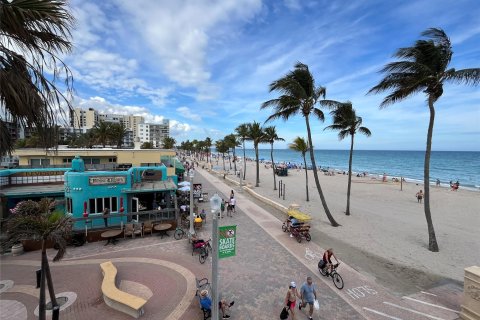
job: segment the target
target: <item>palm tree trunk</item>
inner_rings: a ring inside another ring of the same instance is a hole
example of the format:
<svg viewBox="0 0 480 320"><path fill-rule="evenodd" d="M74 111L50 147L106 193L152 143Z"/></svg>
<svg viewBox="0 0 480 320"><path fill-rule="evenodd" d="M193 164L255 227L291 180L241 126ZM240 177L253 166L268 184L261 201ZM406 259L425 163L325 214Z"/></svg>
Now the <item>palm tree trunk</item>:
<svg viewBox="0 0 480 320"><path fill-rule="evenodd" d="M351 137L351 145L349 159L348 181L347 194L347 200L346 215L350 215L350 200L351 186L352 166L353 151L354 141L354 134L352 134Z"/></svg>
<svg viewBox="0 0 480 320"><path fill-rule="evenodd" d="M427 140L425 156L424 169L424 207L425 215L427 222L429 238L429 250L433 252L438 252L439 250L438 244L436 238L433 224L431 216L430 205L429 196L430 198L429 189L430 186L429 181L429 171L430 163L431 147L435 113L433 102L433 97L429 95L429 101L430 117L427 136Z"/></svg>
<svg viewBox="0 0 480 320"><path fill-rule="evenodd" d="M259 157L258 148L258 144L256 145L254 145L256 158L256 187L259 187L260 180L259 179Z"/></svg>
<svg viewBox="0 0 480 320"><path fill-rule="evenodd" d="M247 179L246 178L246 163L245 148L245 139L243 139L243 155L244 155L243 159L244 165L243 180Z"/></svg>
<svg viewBox="0 0 480 320"><path fill-rule="evenodd" d="M49 266L48 258L47 257L45 253L45 257L46 261L45 263L46 271L46 277L48 289L49 291L50 299L52 303L52 308L58 305L55 294L54 289L53 282Z"/></svg>
<svg viewBox="0 0 480 320"><path fill-rule="evenodd" d="M222 153L223 164L223 168L225 172L226 170L225 165L225 161L224 157L225 157L224 153Z"/></svg>
<svg viewBox="0 0 480 320"><path fill-rule="evenodd" d="M217 151L217 166L219 162L219 154Z"/></svg>
<svg viewBox="0 0 480 320"><path fill-rule="evenodd" d="M229 167L231 171L232 167L230 155L230 151L227 152L229 163Z"/></svg>
<svg viewBox="0 0 480 320"><path fill-rule="evenodd" d="M237 171L236 162L236 157L235 146L233 149L233 160L234 166L235 176Z"/></svg>
<svg viewBox="0 0 480 320"><path fill-rule="evenodd" d="M335 220L331 214L327 205L319 180L314 155L313 145L311 135L311 131L308 116L305 116L306 121L308 141L310 148L309 148L314 176L315 181L318 192L326 215L331 225L335 227L340 226Z"/></svg>
<svg viewBox="0 0 480 320"><path fill-rule="evenodd" d="M309 195L308 182L308 173L306 161L305 153L303 153L304 165L306 177L306 200L308 203L309 199Z"/></svg>
<svg viewBox="0 0 480 320"><path fill-rule="evenodd" d="M277 190L276 185L275 167L275 165L273 157L273 143L271 143L271 158L273 174L274 182L274 190Z"/></svg>
<svg viewBox="0 0 480 320"><path fill-rule="evenodd" d="M41 265L41 278L40 285L39 306L39 320L45 320L46 318L46 306L45 287L46 270L45 264L47 259L46 258L46 252L45 241L42 241Z"/></svg>

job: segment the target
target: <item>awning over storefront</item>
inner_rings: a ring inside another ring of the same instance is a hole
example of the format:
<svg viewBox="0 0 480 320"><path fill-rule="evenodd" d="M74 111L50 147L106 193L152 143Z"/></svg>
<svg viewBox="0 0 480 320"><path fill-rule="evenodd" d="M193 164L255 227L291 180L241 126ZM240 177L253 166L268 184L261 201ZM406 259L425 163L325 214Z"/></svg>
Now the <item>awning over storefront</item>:
<svg viewBox="0 0 480 320"><path fill-rule="evenodd" d="M175 167L176 174L183 174L185 171L185 169L181 162L178 158L171 156L161 156L161 162L165 164L168 167L172 166Z"/></svg>
<svg viewBox="0 0 480 320"><path fill-rule="evenodd" d="M168 180L164 181L145 181L140 183L136 183L130 188L126 188L122 189L122 192L127 193L139 193L156 192L169 191L173 191L177 190L177 187L174 181Z"/></svg>
<svg viewBox="0 0 480 320"><path fill-rule="evenodd" d="M45 184L43 185L26 185L3 188L0 192L0 197L29 197L52 196L63 196L64 194L65 186L62 184L51 184L49 185Z"/></svg>

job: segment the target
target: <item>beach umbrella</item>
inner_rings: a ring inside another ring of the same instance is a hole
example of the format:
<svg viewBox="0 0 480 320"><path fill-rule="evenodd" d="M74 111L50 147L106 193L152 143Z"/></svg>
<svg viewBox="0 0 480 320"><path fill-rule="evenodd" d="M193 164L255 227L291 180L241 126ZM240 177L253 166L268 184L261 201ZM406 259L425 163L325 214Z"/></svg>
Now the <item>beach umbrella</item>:
<svg viewBox="0 0 480 320"><path fill-rule="evenodd" d="M187 192L190 191L190 186L184 186L178 189L178 190L183 192Z"/></svg>
<svg viewBox="0 0 480 320"><path fill-rule="evenodd" d="M183 182L178 183L178 186L183 186L181 187L186 186L190 186L190 182L186 181L181 181Z"/></svg>

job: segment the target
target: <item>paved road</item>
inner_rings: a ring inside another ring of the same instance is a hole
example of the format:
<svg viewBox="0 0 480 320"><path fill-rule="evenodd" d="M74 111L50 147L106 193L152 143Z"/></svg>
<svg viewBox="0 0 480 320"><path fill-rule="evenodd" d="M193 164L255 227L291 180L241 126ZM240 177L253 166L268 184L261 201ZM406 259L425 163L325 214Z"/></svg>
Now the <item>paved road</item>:
<svg viewBox="0 0 480 320"><path fill-rule="evenodd" d="M220 219L220 225L237 225L237 257L220 260L219 283L222 296L236 302L231 311L232 319L277 319L290 281L296 281L300 286L308 274L312 275L318 288L321 311L314 314L314 319L395 319L404 320L427 319L455 319L458 315L450 310L457 310L461 293L446 285L426 292L403 298L391 296L387 290L349 267L347 262L342 264L340 271L346 284L342 292L335 288L329 278L320 278L316 267L317 261L305 259L305 247L317 253L323 251L315 242L299 244L280 230L281 222L264 209L268 206L259 206L245 193L235 188L237 201L237 212L233 217ZM104 304L100 290L101 274L99 267L100 262L112 260L118 269L119 285L142 294L151 295L145 307L144 319L201 319L192 285L195 277L211 277L211 260L201 266L196 255L192 256L187 240L174 240L168 237L148 236L144 238L121 240L117 246L104 246L102 242L89 244L78 248L70 248L63 262L51 263L56 293L73 292L78 296L72 305L61 312L63 319L89 319L96 318L129 319L129 317L109 308ZM39 265L39 252L31 252L18 257L2 257L0 280L14 280L14 287L0 294L1 301L20 301L27 309L27 318L8 318L9 311L2 308L0 319L35 319L34 310L37 304L38 290L34 288L34 271ZM221 196L227 198L232 188L222 180L200 169L194 181L202 183L205 191L211 196L218 189ZM207 240L211 234L211 216L201 234ZM297 319L307 319L306 314L297 312ZM9 304L12 309L19 310L19 305ZM208 202L200 205L208 211ZM49 256L53 257L55 251L49 251Z"/></svg>

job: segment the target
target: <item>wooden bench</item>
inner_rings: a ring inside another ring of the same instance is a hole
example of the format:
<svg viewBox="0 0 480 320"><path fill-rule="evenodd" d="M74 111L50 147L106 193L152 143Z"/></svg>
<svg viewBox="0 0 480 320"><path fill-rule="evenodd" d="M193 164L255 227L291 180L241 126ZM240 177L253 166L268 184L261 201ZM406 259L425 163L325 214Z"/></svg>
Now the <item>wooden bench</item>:
<svg viewBox="0 0 480 320"><path fill-rule="evenodd" d="M111 260L100 264L104 278L101 287L105 303L112 308L137 318L144 314L143 307L147 301L142 298L132 295L117 288L115 283L117 271L116 267L112 264Z"/></svg>
<svg viewBox="0 0 480 320"><path fill-rule="evenodd" d="M196 296L198 300L199 306L203 313L203 319L205 320L209 318L211 318L211 310L207 310L202 307L200 302L201 298L200 294L202 290L206 290L208 291L208 295L211 299L211 284L209 283L207 278L200 279L196 278L196 288L197 288L196 292Z"/></svg>

